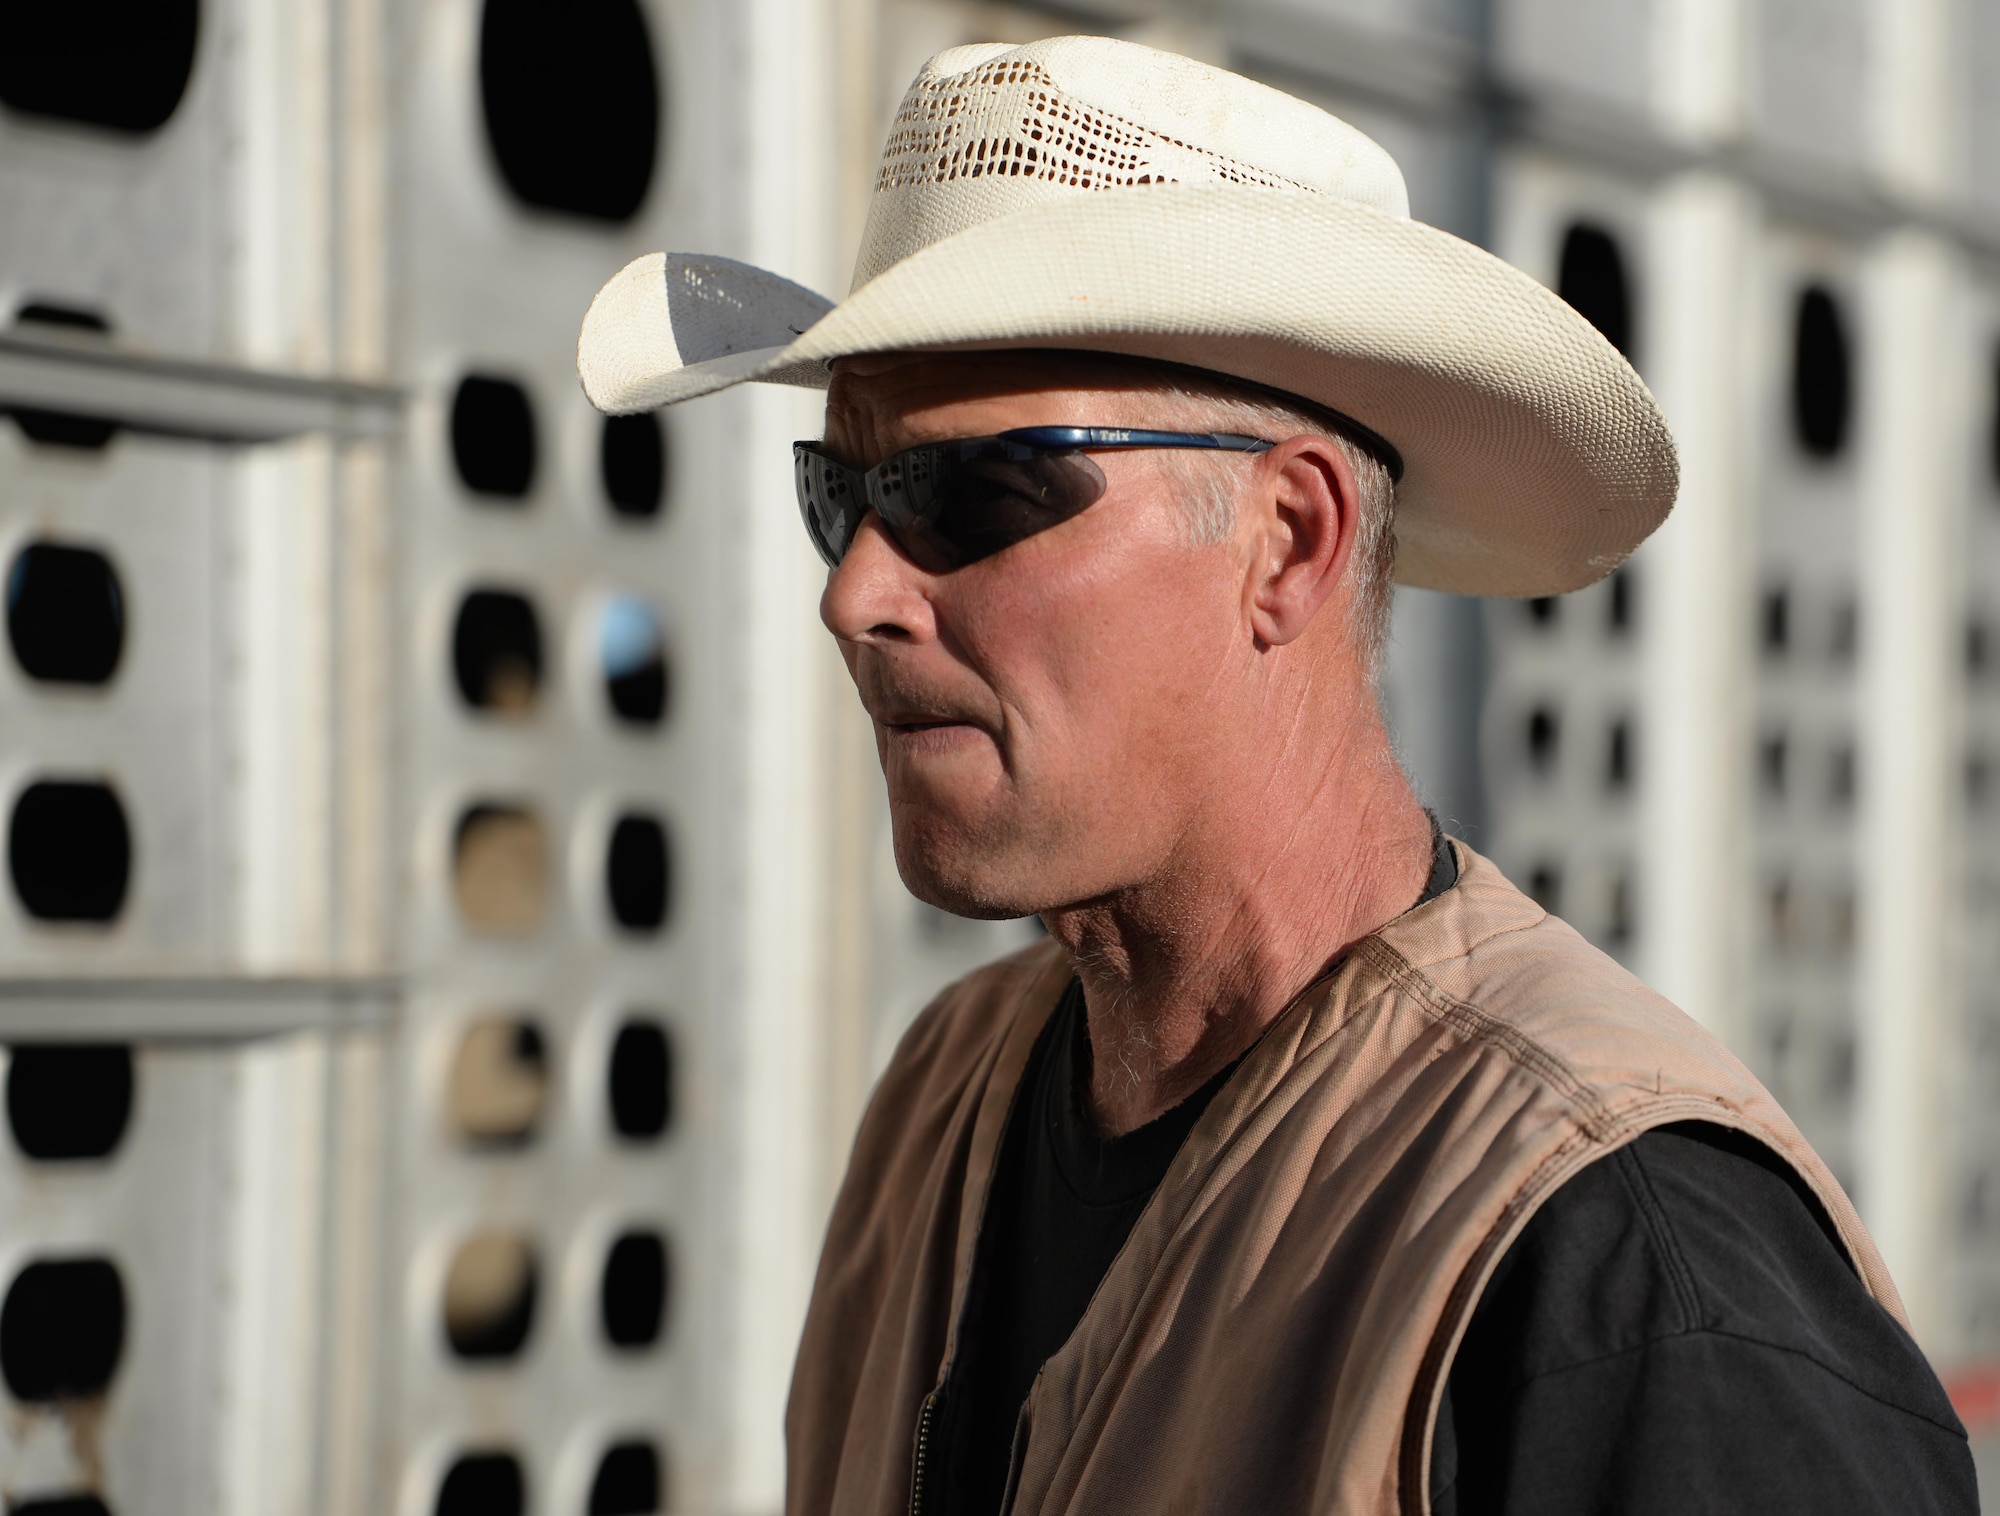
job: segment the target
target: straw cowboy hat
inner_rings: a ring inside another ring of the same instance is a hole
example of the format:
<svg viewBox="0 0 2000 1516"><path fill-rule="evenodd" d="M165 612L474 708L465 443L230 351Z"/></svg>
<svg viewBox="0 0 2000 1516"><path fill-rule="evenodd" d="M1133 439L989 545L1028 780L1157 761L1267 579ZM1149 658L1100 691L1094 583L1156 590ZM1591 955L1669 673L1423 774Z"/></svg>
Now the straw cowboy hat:
<svg viewBox="0 0 2000 1516"><path fill-rule="evenodd" d="M866 352L1021 347L1086 349L1167 360L1291 393L1354 418L1392 444L1403 461L1396 524L1400 581L1473 595L1542 596L1582 587L1616 567L1667 515L1677 490L1677 460L1668 427L1639 376L1598 332L1548 289L1472 244L1410 218L1402 174L1381 146L1328 113L1270 88L1194 61L1115 39L1064 37L1023 46L961 46L930 59L907 92L885 148L850 295L838 305L771 273L712 256L655 253L624 268L598 294L581 329L578 368L589 400L612 414L647 410L752 380L825 387L835 359Z"/></svg>

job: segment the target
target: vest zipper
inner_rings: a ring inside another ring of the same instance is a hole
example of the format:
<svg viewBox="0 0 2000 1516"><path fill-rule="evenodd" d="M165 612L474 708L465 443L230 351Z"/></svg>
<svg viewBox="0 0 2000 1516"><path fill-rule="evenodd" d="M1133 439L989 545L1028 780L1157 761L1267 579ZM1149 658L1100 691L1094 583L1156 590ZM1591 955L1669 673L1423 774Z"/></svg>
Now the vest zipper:
<svg viewBox="0 0 2000 1516"><path fill-rule="evenodd" d="M933 1390L922 1402L916 1430L913 1457L912 1487L909 1511L911 1516L924 1516L924 1484L929 1444L937 1404L941 1390Z"/></svg>

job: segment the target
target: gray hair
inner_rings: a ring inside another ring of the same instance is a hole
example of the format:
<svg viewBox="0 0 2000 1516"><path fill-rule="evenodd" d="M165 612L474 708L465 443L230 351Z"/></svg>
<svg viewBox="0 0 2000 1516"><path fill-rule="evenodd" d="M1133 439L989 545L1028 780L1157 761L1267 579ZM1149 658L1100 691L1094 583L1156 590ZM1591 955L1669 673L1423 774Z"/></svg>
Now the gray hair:
<svg viewBox="0 0 2000 1516"><path fill-rule="evenodd" d="M1379 677L1387 647L1395 568L1395 482L1388 466L1373 452L1338 429L1329 418L1262 392L1236 389L1225 380L1209 383L1175 381L1164 386L1165 392L1191 403L1201 416L1201 429L1278 438L1308 435L1331 441L1349 464L1359 491L1359 522L1348 570L1355 586L1353 637L1371 677ZM1225 540L1234 527L1245 475L1230 464L1240 456L1188 450L1161 454L1179 487L1193 543L1215 543Z"/></svg>

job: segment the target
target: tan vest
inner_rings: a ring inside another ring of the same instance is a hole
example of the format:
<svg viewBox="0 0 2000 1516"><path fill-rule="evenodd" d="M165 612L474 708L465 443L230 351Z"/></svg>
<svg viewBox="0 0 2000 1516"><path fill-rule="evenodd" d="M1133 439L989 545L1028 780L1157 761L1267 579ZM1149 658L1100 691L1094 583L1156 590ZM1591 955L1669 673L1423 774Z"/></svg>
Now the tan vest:
<svg viewBox="0 0 2000 1516"><path fill-rule="evenodd" d="M1871 1293L1901 1320L1897 1292L1845 1194L1769 1094L1714 1038L1513 888L1492 865L1460 845L1461 883L1365 939L1275 1022L1203 1113L1066 1345L1045 1364L1022 1411L1009 1510L1019 1516L1070 1513L1428 1512L1428 1448L1447 1365L1491 1269L1543 1200L1574 1173L1653 1127L1696 1118L1747 1131L1787 1158L1827 1209ZM788 1405L788 1513L886 1516L910 1510L914 1444L923 1403L944 1377L1003 1128L1033 1042L1072 973L1060 949L1047 942L981 970L943 993L906 1034L867 1111L829 1228Z"/></svg>

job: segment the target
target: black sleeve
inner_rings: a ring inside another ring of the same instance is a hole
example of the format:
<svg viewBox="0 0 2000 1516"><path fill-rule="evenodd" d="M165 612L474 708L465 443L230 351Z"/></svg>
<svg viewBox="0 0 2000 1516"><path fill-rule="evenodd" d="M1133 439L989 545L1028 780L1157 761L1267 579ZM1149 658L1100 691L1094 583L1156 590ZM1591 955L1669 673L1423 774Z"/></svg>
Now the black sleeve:
<svg viewBox="0 0 2000 1516"><path fill-rule="evenodd" d="M1932 1370L1911 1338L1866 1294L1819 1207L1782 1162L1757 1143L1710 1125L1658 1129L1580 1172L1546 1202L1502 1260L1479 1302L1451 1368L1430 1459L1433 1516L1687 1516L1691 1513L1897 1513L1978 1513L1974 1470L1965 1434Z"/></svg>

